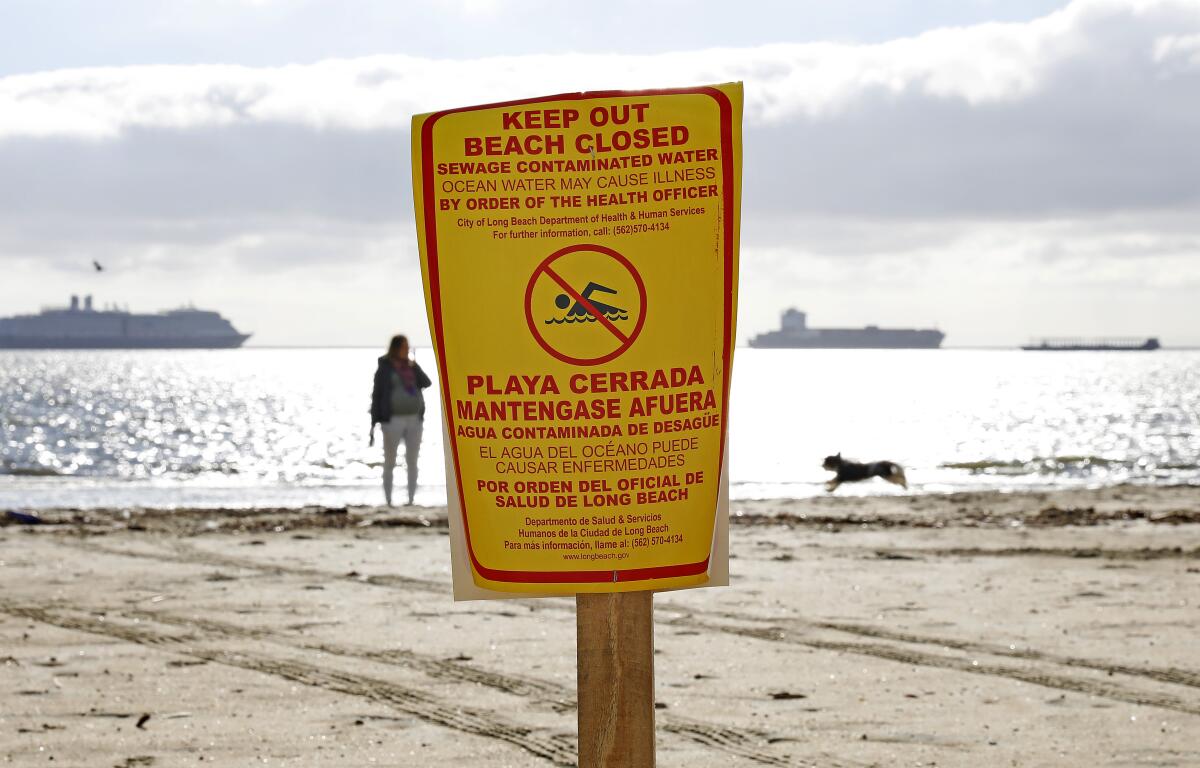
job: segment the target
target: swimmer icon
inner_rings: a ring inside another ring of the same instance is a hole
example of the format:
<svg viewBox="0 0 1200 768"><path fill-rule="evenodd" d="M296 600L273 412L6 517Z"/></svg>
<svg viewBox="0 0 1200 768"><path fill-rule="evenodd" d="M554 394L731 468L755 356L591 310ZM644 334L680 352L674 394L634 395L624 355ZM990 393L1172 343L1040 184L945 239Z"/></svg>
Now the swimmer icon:
<svg viewBox="0 0 1200 768"><path fill-rule="evenodd" d="M551 318L543 321L548 324L570 322L596 322L600 314L610 321L628 320L629 316L626 310L597 300L592 297L595 292L601 292L616 295L617 291L590 280L587 285L579 295L581 300L576 300L572 306L572 298L566 293L560 293L555 298L555 306L562 310L568 310L563 318ZM591 310L586 306L590 304Z"/></svg>
<svg viewBox="0 0 1200 768"><path fill-rule="evenodd" d="M534 270L526 287L525 310L527 324L536 342L548 353L561 361L577 365L594 365L611 360L623 353L633 344L644 323L646 304L646 290L641 277L627 258L609 247L592 244L581 244L564 248L549 255Z"/></svg>

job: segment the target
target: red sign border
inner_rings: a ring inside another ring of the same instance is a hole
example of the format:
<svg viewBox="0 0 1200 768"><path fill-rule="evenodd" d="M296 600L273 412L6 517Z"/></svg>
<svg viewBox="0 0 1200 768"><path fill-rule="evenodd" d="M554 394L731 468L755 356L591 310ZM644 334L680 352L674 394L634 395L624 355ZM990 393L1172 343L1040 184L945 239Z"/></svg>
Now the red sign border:
<svg viewBox="0 0 1200 768"><path fill-rule="evenodd" d="M634 265L625 257L614 249L594 244L578 244L562 248L546 257L533 272L527 285L525 299L525 311L527 324L534 338L547 353L559 360L566 363L585 366L602 364L618 357L630 348L638 336L644 324L647 301L646 290L643 280ZM532 298L534 283L553 261L567 254L581 251L590 251L602 253L615 259L629 271L635 282L639 291L640 306L638 319L633 330L614 351L597 358L575 358L559 351L543 338L538 331L532 313Z"/></svg>
<svg viewBox="0 0 1200 768"><path fill-rule="evenodd" d="M549 102L645 96L707 95L717 103L721 122L723 227L723 298L722 400L719 460L723 465L726 438L730 387L733 310L734 190L732 105L727 96L717 88L705 87L635 91L598 91L563 94L450 109L432 113L424 122L421 129L422 193L427 264L432 317L447 429L454 461L457 488L467 549L475 571L492 582L531 584L573 584L644 581L691 576L707 572L712 548L703 560L693 563L620 570L616 569L570 571L521 571L490 568L479 562L471 542L449 386L450 375L445 350L437 240L433 152L433 126L442 118L453 114Z"/></svg>

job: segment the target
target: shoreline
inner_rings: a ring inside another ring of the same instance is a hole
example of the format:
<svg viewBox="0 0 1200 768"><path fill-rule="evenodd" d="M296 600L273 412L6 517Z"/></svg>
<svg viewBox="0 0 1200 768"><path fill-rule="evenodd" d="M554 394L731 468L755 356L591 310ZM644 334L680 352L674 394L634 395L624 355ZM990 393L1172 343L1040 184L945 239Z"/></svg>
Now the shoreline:
<svg viewBox="0 0 1200 768"><path fill-rule="evenodd" d="M1200 765L1200 671L1194 648L1200 621L1200 494L1188 487L1120 486L1093 490L771 500L731 503L731 587L658 593L655 601L655 710L659 765L795 766ZM453 603L444 508L314 507L306 510L54 511L45 525L0 525L0 667L0 765L214 765L351 766L570 765L575 761L575 614L569 597Z"/></svg>
<svg viewBox="0 0 1200 768"><path fill-rule="evenodd" d="M861 528L941 528L949 526L968 528L1046 528L1068 526L1091 526L1142 521L1150 525L1200 524L1200 486L1125 484L1095 488L1044 490L982 490L939 493L851 496L827 494L815 497L730 500L730 527L775 524L806 528L857 526ZM308 529L339 529L359 527L443 528L447 526L445 505L387 507L383 505L321 505L287 506L265 505L254 507L52 507L44 509L19 508L0 512L0 528L23 526L9 512L38 518L34 525L45 529L68 528L80 533L125 530L191 535L223 531L286 531Z"/></svg>

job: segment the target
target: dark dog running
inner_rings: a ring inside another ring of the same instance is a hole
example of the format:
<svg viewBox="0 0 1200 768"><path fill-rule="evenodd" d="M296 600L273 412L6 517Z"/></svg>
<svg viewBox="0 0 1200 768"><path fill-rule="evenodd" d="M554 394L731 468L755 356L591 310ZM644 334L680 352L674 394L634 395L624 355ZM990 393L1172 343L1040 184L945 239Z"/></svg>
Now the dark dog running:
<svg viewBox="0 0 1200 768"><path fill-rule="evenodd" d="M825 457L823 464L825 470L836 472L836 476L825 484L827 491L832 492L842 483L865 480L876 476L907 489L907 482L903 468L894 462L882 461L863 463L843 459L840 454Z"/></svg>

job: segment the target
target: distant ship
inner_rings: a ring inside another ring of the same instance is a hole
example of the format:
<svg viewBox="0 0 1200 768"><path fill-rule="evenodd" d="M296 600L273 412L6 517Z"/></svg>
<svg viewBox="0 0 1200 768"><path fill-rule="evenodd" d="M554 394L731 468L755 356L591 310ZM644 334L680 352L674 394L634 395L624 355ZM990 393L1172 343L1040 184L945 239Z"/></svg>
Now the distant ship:
<svg viewBox="0 0 1200 768"><path fill-rule="evenodd" d="M38 314L0 318L0 349L173 349L182 348L215 349L240 347L251 335L239 332L217 312L188 308L172 310L151 314L138 314L116 309L97 310L93 308L92 296L85 296L81 307L78 296L71 296L70 307L45 309Z"/></svg>
<svg viewBox="0 0 1200 768"><path fill-rule="evenodd" d="M1080 339L1074 338L1043 339L1039 342L1021 346L1021 350L1034 351L1152 351L1162 348L1157 337L1143 338Z"/></svg>
<svg viewBox="0 0 1200 768"><path fill-rule="evenodd" d="M860 349L938 349L946 335L938 329L887 329L872 325L861 328L811 328L807 326L806 313L792 308L783 313L780 329L761 334L750 339L749 346L756 348L837 348Z"/></svg>

